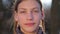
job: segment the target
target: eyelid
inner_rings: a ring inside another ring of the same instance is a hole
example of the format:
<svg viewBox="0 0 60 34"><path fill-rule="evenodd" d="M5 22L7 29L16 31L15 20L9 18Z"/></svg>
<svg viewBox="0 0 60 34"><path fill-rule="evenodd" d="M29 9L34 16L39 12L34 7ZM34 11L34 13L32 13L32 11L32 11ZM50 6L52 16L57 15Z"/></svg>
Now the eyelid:
<svg viewBox="0 0 60 34"><path fill-rule="evenodd" d="M38 10L34 10L34 12L40 12Z"/></svg>
<svg viewBox="0 0 60 34"><path fill-rule="evenodd" d="M19 13L26 13L26 11L24 10L20 10Z"/></svg>

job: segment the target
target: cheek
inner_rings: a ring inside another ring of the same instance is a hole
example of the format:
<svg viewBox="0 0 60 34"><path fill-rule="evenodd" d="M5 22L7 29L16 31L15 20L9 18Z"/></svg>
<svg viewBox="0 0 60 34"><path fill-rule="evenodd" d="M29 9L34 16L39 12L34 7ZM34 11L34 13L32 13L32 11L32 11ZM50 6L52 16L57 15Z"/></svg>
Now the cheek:
<svg viewBox="0 0 60 34"><path fill-rule="evenodd" d="M35 23L36 21L36 24L39 24L41 19L41 15L39 14L40 15L35 15L34 18Z"/></svg>
<svg viewBox="0 0 60 34"><path fill-rule="evenodd" d="M21 25L22 24L25 22L25 16L23 15L18 15L18 21Z"/></svg>
<svg viewBox="0 0 60 34"><path fill-rule="evenodd" d="M39 15L34 15L34 19L37 21L41 20L41 16L42 18L41 14L37 14Z"/></svg>

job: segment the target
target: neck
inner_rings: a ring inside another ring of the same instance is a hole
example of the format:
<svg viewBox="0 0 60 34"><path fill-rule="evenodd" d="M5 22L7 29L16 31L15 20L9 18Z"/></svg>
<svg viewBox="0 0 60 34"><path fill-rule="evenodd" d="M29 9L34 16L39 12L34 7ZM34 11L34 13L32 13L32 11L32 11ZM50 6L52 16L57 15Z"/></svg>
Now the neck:
<svg viewBox="0 0 60 34"><path fill-rule="evenodd" d="M37 34L38 30L32 32L28 32L24 31L21 27L21 31L25 34Z"/></svg>

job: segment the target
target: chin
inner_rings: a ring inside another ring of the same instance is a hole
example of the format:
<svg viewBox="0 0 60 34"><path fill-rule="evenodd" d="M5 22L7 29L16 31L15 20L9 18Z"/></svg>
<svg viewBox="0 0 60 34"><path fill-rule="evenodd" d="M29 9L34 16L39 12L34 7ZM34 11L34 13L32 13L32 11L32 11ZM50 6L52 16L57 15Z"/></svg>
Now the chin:
<svg viewBox="0 0 60 34"><path fill-rule="evenodd" d="M36 30L26 30L26 32L34 32Z"/></svg>
<svg viewBox="0 0 60 34"><path fill-rule="evenodd" d="M33 32L37 29L33 28L26 28L25 31L28 32Z"/></svg>

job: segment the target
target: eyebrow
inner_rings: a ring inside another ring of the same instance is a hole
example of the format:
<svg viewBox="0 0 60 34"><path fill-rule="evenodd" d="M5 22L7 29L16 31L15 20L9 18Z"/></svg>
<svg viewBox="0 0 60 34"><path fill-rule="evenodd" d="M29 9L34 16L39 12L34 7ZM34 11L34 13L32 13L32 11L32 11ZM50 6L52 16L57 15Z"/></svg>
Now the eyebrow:
<svg viewBox="0 0 60 34"><path fill-rule="evenodd" d="M38 9L40 8L37 7L35 7L31 10Z"/></svg>
<svg viewBox="0 0 60 34"><path fill-rule="evenodd" d="M18 8L20 9L27 10L24 8Z"/></svg>
<svg viewBox="0 0 60 34"><path fill-rule="evenodd" d="M38 7L34 7L33 9L32 7L32 10L36 9L40 9ZM27 10L24 8L18 8L20 9Z"/></svg>

